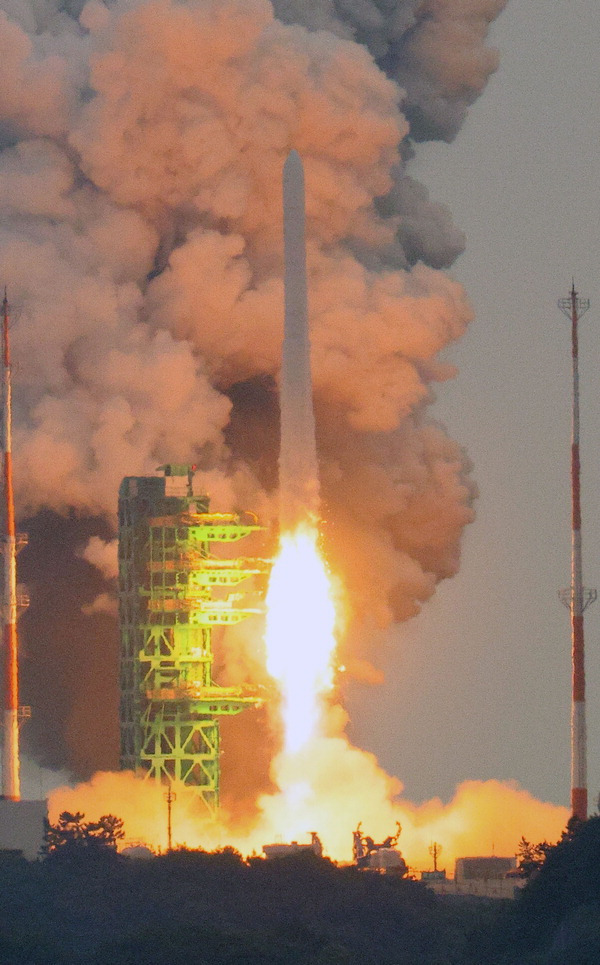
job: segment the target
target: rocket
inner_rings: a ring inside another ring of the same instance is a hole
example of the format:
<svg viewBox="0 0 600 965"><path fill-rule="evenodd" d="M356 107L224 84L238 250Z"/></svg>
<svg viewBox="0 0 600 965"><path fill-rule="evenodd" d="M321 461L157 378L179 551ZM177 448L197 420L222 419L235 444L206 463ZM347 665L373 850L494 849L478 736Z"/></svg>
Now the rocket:
<svg viewBox="0 0 600 965"><path fill-rule="evenodd" d="M316 521L319 513L319 485L312 389L306 263L305 222L305 194L303 165L299 153L293 149L288 156L283 169L283 205L285 272L285 301L284 330L280 387L280 448L279 471L280 495L280 526L282 531L294 529L303 521Z"/></svg>

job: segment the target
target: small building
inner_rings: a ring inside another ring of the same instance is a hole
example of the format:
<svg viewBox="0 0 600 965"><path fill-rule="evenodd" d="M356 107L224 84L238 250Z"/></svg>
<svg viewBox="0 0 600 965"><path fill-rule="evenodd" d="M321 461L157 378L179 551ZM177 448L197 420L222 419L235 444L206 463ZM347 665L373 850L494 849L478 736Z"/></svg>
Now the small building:
<svg viewBox="0 0 600 965"><path fill-rule="evenodd" d="M287 843L280 842L263 845L263 852L267 860L289 857L293 855L310 852L314 854L318 857L322 857L323 851L322 844L317 832L309 832L311 835L311 843L303 844L294 841Z"/></svg>
<svg viewBox="0 0 600 965"><path fill-rule="evenodd" d="M516 857L488 856L472 857L458 858L455 865L455 881L467 881L480 880L487 881L503 879L510 872L516 870Z"/></svg>
<svg viewBox="0 0 600 965"><path fill-rule="evenodd" d="M48 817L47 800L25 800L17 801L0 798L0 852L21 852L26 859L32 861L38 858L45 840L46 821Z"/></svg>
<svg viewBox="0 0 600 965"><path fill-rule="evenodd" d="M428 888L441 895L455 895L503 899L512 899L525 884L527 879L518 877L516 870L517 864L516 857L486 856L460 858L456 860L454 878L436 877L436 872L424 872L420 878Z"/></svg>
<svg viewBox="0 0 600 965"><path fill-rule="evenodd" d="M380 847L375 851L368 855L368 863L362 866L367 870L376 871L387 874L396 874L404 877L408 870L406 863L400 852L396 849L392 847L386 848Z"/></svg>
<svg viewBox="0 0 600 965"><path fill-rule="evenodd" d="M423 882L428 883L438 881L446 881L446 869L436 870L422 871L420 874L420 878Z"/></svg>

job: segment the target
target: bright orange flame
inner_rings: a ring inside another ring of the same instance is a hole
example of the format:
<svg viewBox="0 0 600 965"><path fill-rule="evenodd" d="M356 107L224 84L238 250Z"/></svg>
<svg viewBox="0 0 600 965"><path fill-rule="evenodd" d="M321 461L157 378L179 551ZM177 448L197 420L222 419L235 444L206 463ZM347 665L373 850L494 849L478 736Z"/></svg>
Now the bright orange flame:
<svg viewBox="0 0 600 965"><path fill-rule="evenodd" d="M330 578L318 548L318 529L313 525L304 522L294 532L282 534L280 541L280 553L273 566L266 600L267 608L266 643L268 673L277 681L281 693L284 740L284 753L297 753L318 734L321 719L323 695L332 688L333 680L332 662L336 644L334 632L336 617Z"/></svg>

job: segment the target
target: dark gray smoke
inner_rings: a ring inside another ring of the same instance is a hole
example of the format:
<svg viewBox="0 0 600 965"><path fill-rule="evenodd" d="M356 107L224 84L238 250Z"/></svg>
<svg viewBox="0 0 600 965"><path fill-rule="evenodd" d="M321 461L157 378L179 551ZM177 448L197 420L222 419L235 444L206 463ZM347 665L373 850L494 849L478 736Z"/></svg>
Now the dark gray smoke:
<svg viewBox="0 0 600 965"><path fill-rule="evenodd" d="M381 67L405 92L404 110L411 124L411 139L419 141L440 139L450 141L454 139L465 118L468 108L482 92L490 75L498 67L498 52L485 44L490 26L507 4L508 0L336 0L276 0L274 6L278 17L288 23L300 23L312 29L325 29L365 45Z"/></svg>

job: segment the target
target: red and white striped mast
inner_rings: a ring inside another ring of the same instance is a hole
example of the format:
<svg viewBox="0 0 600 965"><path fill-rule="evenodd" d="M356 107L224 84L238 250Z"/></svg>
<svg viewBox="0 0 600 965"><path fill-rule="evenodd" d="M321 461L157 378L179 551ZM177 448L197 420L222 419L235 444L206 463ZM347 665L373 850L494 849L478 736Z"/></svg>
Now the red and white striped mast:
<svg viewBox="0 0 600 965"><path fill-rule="evenodd" d="M582 571L581 509L579 435L578 321L589 308L589 300L579 298L573 283L570 295L558 301L558 306L571 322L572 340L572 376L573 390L572 413L571 468L572 509L572 548L571 587L560 594L562 602L569 608L571 616L572 646L572 699L571 722L571 814L580 820L587 820L588 811L587 768L584 647L584 610L597 598L597 590L583 588Z"/></svg>
<svg viewBox="0 0 600 965"><path fill-rule="evenodd" d="M2 762L2 796L6 799L20 801L19 707L18 658L16 566L17 542L15 524L11 445L12 423L8 303L5 289L2 305L3 313L2 390L3 434L4 529L2 536L4 563L4 574L2 607L4 706Z"/></svg>

